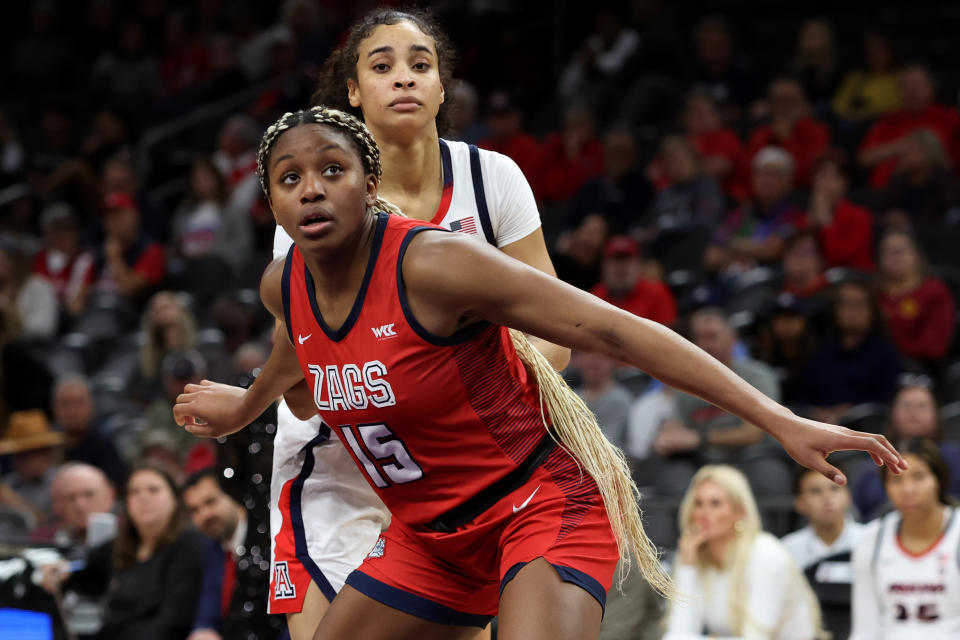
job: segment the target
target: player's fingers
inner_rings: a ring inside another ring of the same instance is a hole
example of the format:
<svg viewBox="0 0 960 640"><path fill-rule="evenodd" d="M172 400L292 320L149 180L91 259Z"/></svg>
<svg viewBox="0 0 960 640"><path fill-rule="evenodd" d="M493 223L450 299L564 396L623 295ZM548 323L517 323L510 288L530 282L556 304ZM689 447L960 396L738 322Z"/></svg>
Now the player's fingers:
<svg viewBox="0 0 960 640"><path fill-rule="evenodd" d="M178 396L178 402L174 405L173 410L174 419L179 426L185 426L188 417L189 405L186 403L181 403Z"/></svg>
<svg viewBox="0 0 960 640"><path fill-rule="evenodd" d="M860 441L861 446L857 447L877 457L895 473L898 473L906 468L904 460L896 450L887 440L883 435L867 435L853 436Z"/></svg>
<svg viewBox="0 0 960 640"><path fill-rule="evenodd" d="M807 465L810 469L818 472L831 481L840 486L846 486L846 477L839 469L827 461L825 458L817 456Z"/></svg>
<svg viewBox="0 0 960 640"><path fill-rule="evenodd" d="M870 456L874 463L878 466L884 466L884 462L882 458L881 458L877 455L873 453L869 453Z"/></svg>
<svg viewBox="0 0 960 640"><path fill-rule="evenodd" d="M193 383L189 383L185 385L184 390L185 393L193 393L199 391L203 388L201 385Z"/></svg>
<svg viewBox="0 0 960 640"><path fill-rule="evenodd" d="M215 437L211 427L205 423L187 422L184 426L186 431L198 437Z"/></svg>

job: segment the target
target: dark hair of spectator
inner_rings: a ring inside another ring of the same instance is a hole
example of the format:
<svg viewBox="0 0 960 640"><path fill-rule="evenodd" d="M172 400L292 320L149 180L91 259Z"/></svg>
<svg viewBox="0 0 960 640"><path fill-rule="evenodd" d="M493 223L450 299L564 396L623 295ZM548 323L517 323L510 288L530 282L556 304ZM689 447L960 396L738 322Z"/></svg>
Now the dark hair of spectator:
<svg viewBox="0 0 960 640"><path fill-rule="evenodd" d="M944 505L956 505L957 501L948 494L950 483L950 469L942 455L938 445L933 440L925 438L912 438L895 443L902 456L913 455L919 458L925 463L936 478L938 483L937 493L939 502ZM881 466L881 475L885 485L888 481L890 473L888 466Z"/></svg>
<svg viewBox="0 0 960 640"><path fill-rule="evenodd" d="M815 159L812 165L811 175L815 175L826 165L834 165L839 173L849 184L852 177L852 168L847 154L840 148L833 147L826 150Z"/></svg>
<svg viewBox="0 0 960 640"><path fill-rule="evenodd" d="M193 191L192 178L192 173L199 168L210 174L216 184L216 192L215 196L217 204L224 205L228 199L228 189L226 181L210 157L205 155L201 155L195 159L191 167L191 186L185 199L185 203L190 206L194 206L199 203L198 195Z"/></svg>
<svg viewBox="0 0 960 640"><path fill-rule="evenodd" d="M222 474L218 473L216 467L206 467L190 474L184 481L182 485L182 491L185 492L199 484L203 480L208 478L215 482L222 491L227 492L223 482Z"/></svg>
<svg viewBox="0 0 960 640"><path fill-rule="evenodd" d="M889 229L883 233L878 242L878 262L881 263L880 254L880 250L888 239L895 236L901 236L906 238L915 253L917 257L917 265L918 275L922 278L930 274L929 265L926 257L916 237L910 231L903 229ZM884 283L884 276L882 268L878 265L877 275L882 287Z"/></svg>
<svg viewBox="0 0 960 640"><path fill-rule="evenodd" d="M892 419L892 408L903 393L914 390L922 390L928 394L934 407L934 432L929 438L939 444L944 438L944 433L937 406L937 401L934 391L932 380L924 374L904 373L898 379L899 386L890 403L891 409L887 422L884 428L884 434L889 441L893 442L901 438L894 427Z"/></svg>
<svg viewBox="0 0 960 640"><path fill-rule="evenodd" d="M870 308L871 326L868 336L888 339L888 333L885 318L881 309L873 284L865 279L857 278L849 278L834 285L831 292L832 297L831 322L834 337L839 338L839 332L836 323L837 309L839 301L839 294L842 289L851 287L861 290L867 297Z"/></svg>
<svg viewBox="0 0 960 640"><path fill-rule="evenodd" d="M808 239L813 241L817 249L818 255L822 255L822 249L818 234L812 230L808 229L804 229L796 232L790 235L785 239L783 253L785 254L793 248L797 244L803 240Z"/></svg>
<svg viewBox="0 0 960 640"><path fill-rule="evenodd" d="M343 44L330 54L321 72L317 88L311 98L311 105L316 106L321 104L347 112L363 120L362 110L351 106L347 97L347 79L357 80L358 50L361 42L370 36L376 28L382 25L393 25L404 21L412 23L424 34L434 40L441 84L446 92L444 102L440 104L436 120L438 131L442 134L447 130L449 123L449 112L453 99L452 74L455 57L455 49L435 18L428 12L413 8L403 10L379 9L372 11L356 22L349 31Z"/></svg>
<svg viewBox="0 0 960 640"><path fill-rule="evenodd" d="M157 548L165 546L173 542L186 527L187 519L187 512L183 503L181 494L171 474L162 466L149 462L141 462L134 467L127 478L123 493L124 514L120 521L114 544L114 569L119 572L127 569L137 563L137 553L140 542L140 536L126 511L126 499L132 479L139 473L145 471L153 472L162 478L170 490L175 499L176 507L164 532L158 541Z"/></svg>

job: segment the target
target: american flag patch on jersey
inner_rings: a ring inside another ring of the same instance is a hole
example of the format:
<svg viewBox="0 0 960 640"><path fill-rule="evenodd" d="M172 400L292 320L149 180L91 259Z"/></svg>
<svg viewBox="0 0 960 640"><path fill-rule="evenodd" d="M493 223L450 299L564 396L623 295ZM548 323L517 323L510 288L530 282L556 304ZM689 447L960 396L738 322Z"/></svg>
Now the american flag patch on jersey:
<svg viewBox="0 0 960 640"><path fill-rule="evenodd" d="M453 221L450 225L450 230L457 232L469 233L476 235L477 231L476 223L473 217L468 217Z"/></svg>

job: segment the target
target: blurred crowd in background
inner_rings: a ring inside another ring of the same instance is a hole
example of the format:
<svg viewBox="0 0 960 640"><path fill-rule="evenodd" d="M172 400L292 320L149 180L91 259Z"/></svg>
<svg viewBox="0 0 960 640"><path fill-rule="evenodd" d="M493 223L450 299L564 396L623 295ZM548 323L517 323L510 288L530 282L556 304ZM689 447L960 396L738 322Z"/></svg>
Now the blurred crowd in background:
<svg viewBox="0 0 960 640"><path fill-rule="evenodd" d="M540 204L543 228L559 277L622 308L679 330L761 390L803 415L889 436L933 438L953 473L952 493L960 492L960 377L956 298L960 293L959 68L940 27L960 20L956 9L945 5L922 15L890 2L867 14L839 6L775 7L746 2L525 3L502 0L432 3L458 50L449 130L440 134L508 155L522 168ZM206 468L262 536L248 566L259 571L268 551L266 516L273 417L268 415L247 435L221 443L197 441L173 423L171 404L185 383L209 379L239 384L261 365L269 354L272 324L255 291L270 254L275 225L256 178L256 150L263 128L282 112L307 106L318 71L350 22L375 4L335 0L63 1L37 0L4 7L0 32L0 370L0 533L65 546L88 545L88 514L114 510L133 516L132 480L142 476L171 490L175 535L188 519L179 495L183 481ZM677 548L680 499L703 464L730 464L745 474L766 530L781 536L799 525L792 463L760 429L602 357L576 353L566 375L597 415L606 434L632 461L652 536L664 548ZM866 521L890 507L878 473L863 455L837 458L850 478L853 517ZM262 595L254 587L221 613L239 616ZM203 554L198 541L180 540L187 553ZM83 607L71 602L71 616L82 629ZM266 618L262 601L245 615ZM188 634L194 620L176 622Z"/></svg>

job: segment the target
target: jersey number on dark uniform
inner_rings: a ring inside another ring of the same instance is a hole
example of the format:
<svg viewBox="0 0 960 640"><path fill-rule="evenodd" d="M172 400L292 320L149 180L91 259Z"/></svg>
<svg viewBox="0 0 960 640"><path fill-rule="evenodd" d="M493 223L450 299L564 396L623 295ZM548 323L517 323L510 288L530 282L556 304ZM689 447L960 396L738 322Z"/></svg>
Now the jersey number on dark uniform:
<svg viewBox="0 0 960 640"><path fill-rule="evenodd" d="M373 483L380 489L393 484L403 484L419 480L423 475L423 470L415 461L404 443L383 422L370 424L341 425L340 429L347 444L361 463Z"/></svg>

